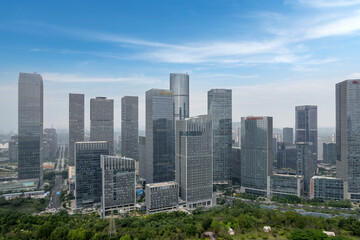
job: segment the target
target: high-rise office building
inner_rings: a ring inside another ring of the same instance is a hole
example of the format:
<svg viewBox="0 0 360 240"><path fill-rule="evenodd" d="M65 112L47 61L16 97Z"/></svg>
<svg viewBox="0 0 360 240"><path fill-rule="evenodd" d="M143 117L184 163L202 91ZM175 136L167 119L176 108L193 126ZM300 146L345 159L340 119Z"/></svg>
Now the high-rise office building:
<svg viewBox="0 0 360 240"><path fill-rule="evenodd" d="M102 214L104 217L107 213L111 213L111 210L116 209L122 209L126 211L133 210L136 202L136 187L135 164L135 160L129 158L101 155L102 183Z"/></svg>
<svg viewBox="0 0 360 240"><path fill-rule="evenodd" d="M56 129L52 128L46 128L48 129L44 129L44 133L43 138L44 142L45 142L48 144L49 148L49 156L51 159L55 159L56 157L58 143Z"/></svg>
<svg viewBox="0 0 360 240"><path fill-rule="evenodd" d="M323 143L323 163L332 164L332 165L336 165L336 143Z"/></svg>
<svg viewBox="0 0 360 240"><path fill-rule="evenodd" d="M273 137L272 143L272 147L273 155L275 158L277 155L277 138Z"/></svg>
<svg viewBox="0 0 360 240"><path fill-rule="evenodd" d="M213 140L213 179L214 183L227 183L231 181L231 174L232 152L232 90L228 89L213 89L208 92L208 114L211 118L212 122Z"/></svg>
<svg viewBox="0 0 360 240"><path fill-rule="evenodd" d="M70 93L69 96L69 142L68 140L69 146L69 166L74 166L75 164L74 160L75 158L75 142L80 142L84 141L85 134L84 129L84 94L76 94Z"/></svg>
<svg viewBox="0 0 360 240"><path fill-rule="evenodd" d="M187 74L175 73L171 73L170 76L170 90L172 91L174 98L174 105L175 121L180 119L184 119L189 117L189 75Z"/></svg>
<svg viewBox="0 0 360 240"><path fill-rule="evenodd" d="M198 116L176 121L176 130L175 137L176 141L175 168L176 181L178 182L180 190L180 196L186 203L187 208L192 209L201 206L212 206L213 180L212 157L212 129L211 118L205 114L201 116Z"/></svg>
<svg viewBox="0 0 360 240"><path fill-rule="evenodd" d="M18 92L18 180L27 179L39 179L40 186L42 185L43 175L43 170L42 166L43 162L43 84L42 75L35 73L19 73Z"/></svg>
<svg viewBox="0 0 360 240"><path fill-rule="evenodd" d="M174 169L175 171L175 146L174 137L175 133L174 124L174 102L172 93L170 90L156 89L151 89L146 92L146 183L155 183L160 182L173 181L175 178Z"/></svg>
<svg viewBox="0 0 360 240"><path fill-rule="evenodd" d="M272 117L254 117L250 117L242 118L241 121L242 126L241 127L242 134L241 139L241 192L250 193L261 195L270 196L270 177L273 171L273 153L272 149L273 131L273 121Z"/></svg>
<svg viewBox="0 0 360 240"><path fill-rule="evenodd" d="M317 106L312 106L307 105L303 106L296 106L295 111L296 111L295 116L295 143L304 142L312 142L313 153L314 157L313 158L313 169L316 170L317 168L317 163L318 159L317 155L318 149L318 137L317 110Z"/></svg>
<svg viewBox="0 0 360 240"><path fill-rule="evenodd" d="M281 142L280 141L277 145L277 169L291 169L295 171L296 171L297 167L297 154L296 145L294 144L288 144Z"/></svg>
<svg viewBox="0 0 360 240"><path fill-rule="evenodd" d="M114 103L113 99L108 99L105 97L96 97L95 99L91 99L90 104L90 141L107 141L109 149L109 155L114 155Z"/></svg>
<svg viewBox="0 0 360 240"><path fill-rule="evenodd" d="M287 128L283 128L283 142L289 144L293 144L294 140L293 135L293 128L291 128L285 127Z"/></svg>
<svg viewBox="0 0 360 240"><path fill-rule="evenodd" d="M144 136L139 136L138 150L139 154L139 174L140 178L145 179L146 179L146 137Z"/></svg>
<svg viewBox="0 0 360 240"><path fill-rule="evenodd" d="M18 161L18 135L14 135L16 136L11 136L11 141L9 141L8 146L8 157L9 161Z"/></svg>
<svg viewBox="0 0 360 240"><path fill-rule="evenodd" d="M303 175L304 177L304 191L305 195L309 196L310 192L310 179L314 176L315 172L313 162L313 156L314 158L313 149L313 144L311 143L303 143L299 142L296 144L297 154L297 169L296 174L299 175Z"/></svg>
<svg viewBox="0 0 360 240"><path fill-rule="evenodd" d="M239 147L232 147L232 178L235 182L237 184L241 183L241 148Z"/></svg>
<svg viewBox="0 0 360 240"><path fill-rule="evenodd" d="M338 177L344 180L344 198L359 202L360 200L360 107L359 109L360 101L360 80L347 80L336 84L336 139L337 157L336 168Z"/></svg>
<svg viewBox="0 0 360 240"><path fill-rule="evenodd" d="M76 202L76 206L79 207L90 204L101 203L102 191L102 179L101 158L100 160L101 155L108 155L109 153L108 143L105 141L94 141L90 142L75 142L75 166L76 176L75 180Z"/></svg>
<svg viewBox="0 0 360 240"><path fill-rule="evenodd" d="M121 99L121 155L135 160L139 160L138 145L138 96L126 96Z"/></svg>

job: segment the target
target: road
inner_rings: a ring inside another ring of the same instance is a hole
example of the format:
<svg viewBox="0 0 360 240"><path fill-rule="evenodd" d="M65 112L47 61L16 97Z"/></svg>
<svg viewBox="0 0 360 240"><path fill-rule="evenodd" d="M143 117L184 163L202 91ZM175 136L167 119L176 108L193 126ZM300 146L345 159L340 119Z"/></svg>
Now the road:
<svg viewBox="0 0 360 240"><path fill-rule="evenodd" d="M58 157L56 166L55 171L59 172L66 169L64 167L65 163L65 158L64 160L65 154L65 145L60 145L59 153L59 157Z"/></svg>
<svg viewBox="0 0 360 240"><path fill-rule="evenodd" d="M61 208L61 204L60 195L62 187L62 176L60 175L55 175L55 184L52 190L50 204L49 203L49 208L53 208L57 209Z"/></svg>

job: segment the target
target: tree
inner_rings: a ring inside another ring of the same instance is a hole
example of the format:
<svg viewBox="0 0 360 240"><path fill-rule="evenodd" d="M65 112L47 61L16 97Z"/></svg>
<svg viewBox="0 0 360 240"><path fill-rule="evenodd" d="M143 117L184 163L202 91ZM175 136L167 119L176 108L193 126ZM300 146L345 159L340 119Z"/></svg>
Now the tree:
<svg viewBox="0 0 360 240"><path fill-rule="evenodd" d="M296 228L291 233L288 239L291 240L325 240L330 239L327 235L320 230L314 229L309 229L303 230Z"/></svg>
<svg viewBox="0 0 360 240"><path fill-rule="evenodd" d="M124 235L126 236L123 236L119 239L122 240L131 240L131 237L128 235Z"/></svg>
<svg viewBox="0 0 360 240"><path fill-rule="evenodd" d="M50 236L52 232L53 228L53 227L50 222L44 222L46 223L41 226L40 226L36 232L37 238L40 239L48 239Z"/></svg>
<svg viewBox="0 0 360 240"><path fill-rule="evenodd" d="M63 240L67 239L68 233L69 232L67 228L63 227L58 227L56 228L54 229L56 230L53 230L50 236L50 239L53 240Z"/></svg>
<svg viewBox="0 0 360 240"><path fill-rule="evenodd" d="M185 234L189 237L193 236L197 233L197 229L195 225L193 224L186 224L184 228L184 230Z"/></svg>
<svg viewBox="0 0 360 240"><path fill-rule="evenodd" d="M68 235L68 239L73 240L86 240L86 232L83 228L79 228L74 230L69 231Z"/></svg>

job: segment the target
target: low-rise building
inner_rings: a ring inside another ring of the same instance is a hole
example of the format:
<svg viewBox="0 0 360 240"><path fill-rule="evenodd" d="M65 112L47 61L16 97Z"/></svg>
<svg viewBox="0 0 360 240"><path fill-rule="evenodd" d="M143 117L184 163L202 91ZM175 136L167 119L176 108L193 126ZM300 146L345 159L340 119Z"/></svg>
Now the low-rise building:
<svg viewBox="0 0 360 240"><path fill-rule="evenodd" d="M145 191L146 206L146 210L148 214L153 213L165 211L178 210L179 194L179 185L173 181L169 182L162 182L158 183L146 184Z"/></svg>
<svg viewBox="0 0 360 240"><path fill-rule="evenodd" d="M344 200L344 187L343 180L339 178L320 176L313 176L310 181L310 199L314 199L314 198L318 199L327 200L335 200L340 201Z"/></svg>
<svg viewBox="0 0 360 240"><path fill-rule="evenodd" d="M272 196L276 195L281 196L285 196L292 195L300 197L303 195L304 191L304 177L301 175L297 175L277 174L273 174L270 178L270 191Z"/></svg>

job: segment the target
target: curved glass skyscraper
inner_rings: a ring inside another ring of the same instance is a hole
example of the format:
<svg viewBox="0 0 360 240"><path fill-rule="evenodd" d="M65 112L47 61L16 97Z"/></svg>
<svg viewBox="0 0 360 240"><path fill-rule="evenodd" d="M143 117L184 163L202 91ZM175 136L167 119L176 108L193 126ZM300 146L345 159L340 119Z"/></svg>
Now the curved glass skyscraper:
<svg viewBox="0 0 360 240"><path fill-rule="evenodd" d="M184 119L189 117L189 75L187 74L175 73L171 73L170 76L170 89L173 93L174 101L175 121L177 120Z"/></svg>

